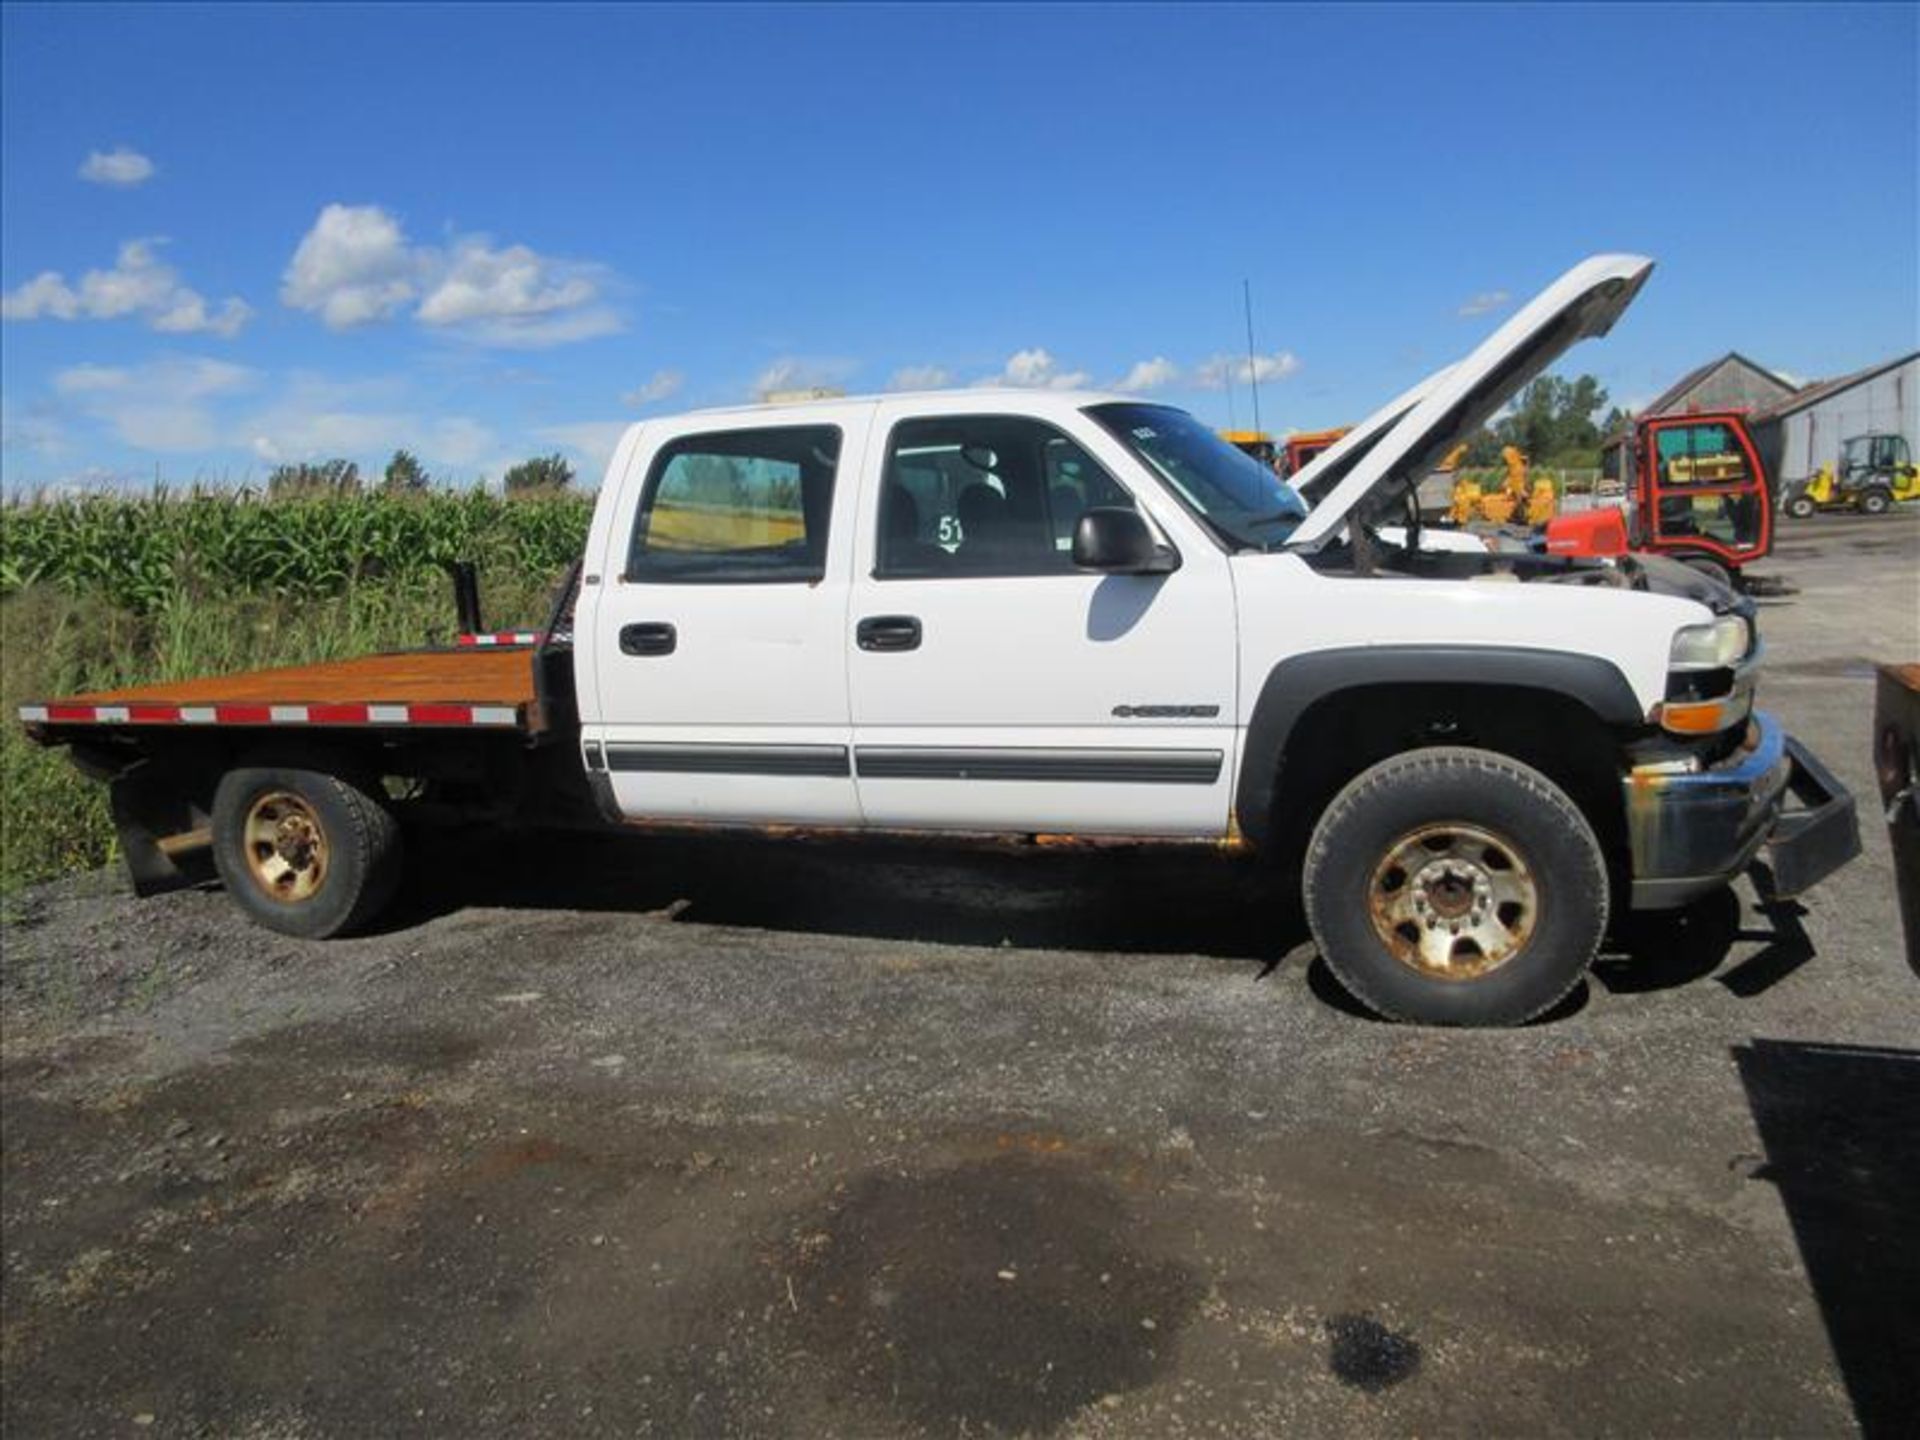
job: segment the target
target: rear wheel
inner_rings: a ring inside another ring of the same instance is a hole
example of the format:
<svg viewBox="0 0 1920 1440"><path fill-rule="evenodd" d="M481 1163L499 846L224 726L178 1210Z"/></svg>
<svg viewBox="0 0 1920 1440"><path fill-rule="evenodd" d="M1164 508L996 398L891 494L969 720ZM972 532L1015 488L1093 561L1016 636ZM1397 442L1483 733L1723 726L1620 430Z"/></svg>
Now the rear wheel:
<svg viewBox="0 0 1920 1440"><path fill-rule="evenodd" d="M1864 490L1859 496L1856 502L1857 508L1863 513L1870 515L1880 515L1889 510L1892 504L1890 491L1883 487L1876 486Z"/></svg>
<svg viewBox="0 0 1920 1440"><path fill-rule="evenodd" d="M218 783L212 811L214 861L230 896L250 917L271 930L304 938L327 938L365 927L390 901L400 878L402 851L398 822L377 796L377 784L370 779L293 766L261 764L231 770Z"/></svg>
<svg viewBox="0 0 1920 1440"><path fill-rule="evenodd" d="M1565 793L1538 770L1496 752L1438 746L1391 757L1353 779L1322 815L1310 843L1303 873L1303 896L1309 922L1324 958L1349 991L1384 1016L1433 1024L1511 1026L1551 1008L1577 984L1600 943L1608 915L1608 882L1602 851L1589 823Z"/></svg>

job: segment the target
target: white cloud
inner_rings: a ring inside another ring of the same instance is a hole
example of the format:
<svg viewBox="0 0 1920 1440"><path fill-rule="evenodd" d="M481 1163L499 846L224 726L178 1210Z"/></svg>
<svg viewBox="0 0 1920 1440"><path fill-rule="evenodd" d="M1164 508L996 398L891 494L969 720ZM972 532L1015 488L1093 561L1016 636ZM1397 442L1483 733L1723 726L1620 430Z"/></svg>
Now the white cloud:
<svg viewBox="0 0 1920 1440"><path fill-rule="evenodd" d="M163 453L245 451L268 463L347 457L371 474L397 447L411 449L433 470L471 473L501 447L495 431L479 418L425 412L407 402L405 379L374 377L344 381L295 372L277 391L259 399L265 377L246 367L203 357L167 356L132 366L81 364L59 371L51 386L65 412L105 424L126 446Z"/></svg>
<svg viewBox="0 0 1920 1440"><path fill-rule="evenodd" d="M473 472L499 446L495 431L483 422L466 416L429 414L408 403L406 381L389 376L346 380L299 372L266 408L241 418L229 428L228 443L271 463L343 457L360 461L365 470L379 466L397 448L408 448L434 469Z"/></svg>
<svg viewBox="0 0 1920 1440"><path fill-rule="evenodd" d="M419 323L484 345L538 348L609 334L622 328L620 318L601 298L607 274L599 267L542 256L524 244L495 248L485 236L461 237L446 251L410 244L399 220L377 205L327 204L297 248L282 279L281 300L290 307L317 313L330 328L342 330L390 318L408 306Z"/></svg>
<svg viewBox="0 0 1920 1440"><path fill-rule="evenodd" d="M152 178L156 167L148 157L126 146L120 146L108 152L92 151L79 168L78 177L88 182L118 187L135 187Z"/></svg>
<svg viewBox="0 0 1920 1440"><path fill-rule="evenodd" d="M681 372L663 369L657 371L647 380L633 389L622 394L620 398L622 404L632 408L639 408L668 398L677 393L683 386L684 376Z"/></svg>
<svg viewBox="0 0 1920 1440"><path fill-rule="evenodd" d="M484 319L527 319L576 308L596 298L593 284L575 270L543 258L522 244L496 250L475 239L459 242L443 275L416 311L422 322L432 325L449 325Z"/></svg>
<svg viewBox="0 0 1920 1440"><path fill-rule="evenodd" d="M1090 384L1091 376L1084 370L1061 372L1053 355L1044 348L1036 347L1015 352L998 373L975 381L977 387L1040 388L1058 390L1083 389Z"/></svg>
<svg viewBox="0 0 1920 1440"><path fill-rule="evenodd" d="M335 204L325 206L310 231L303 237L283 277L280 299L288 306L319 314L330 329L345 329L389 316L416 297L420 266L398 222L378 207Z"/></svg>
<svg viewBox="0 0 1920 1440"><path fill-rule="evenodd" d="M4 398L0 398L0 452L51 458L65 453L68 448L66 430L57 418L41 409L36 409L24 414L18 412Z"/></svg>
<svg viewBox="0 0 1920 1440"><path fill-rule="evenodd" d="M156 255L157 238L124 241L112 269L87 271L74 286L60 272L46 271L0 298L0 316L8 320L59 319L111 319L144 315L150 328L167 333L210 333L231 339L254 313L239 297L230 297L211 308L203 295L182 283L177 271Z"/></svg>
<svg viewBox="0 0 1920 1440"><path fill-rule="evenodd" d="M1278 351L1271 354L1258 354L1250 358L1222 353L1214 355L1194 371L1194 382L1199 389L1222 390L1230 383L1246 385L1255 381L1262 383L1283 381L1299 371L1302 363L1291 351Z"/></svg>
<svg viewBox="0 0 1920 1440"><path fill-rule="evenodd" d="M172 452L216 449L222 442L221 430L208 402L249 389L258 377L248 368L222 361L192 357L166 357L128 368L83 364L56 373L52 388L81 413L110 426L122 442L137 449Z"/></svg>
<svg viewBox="0 0 1920 1440"><path fill-rule="evenodd" d="M625 420L579 422L546 427L534 431L536 436L557 445L580 462L577 467L579 482L590 488L598 485L615 449L630 423Z"/></svg>
<svg viewBox="0 0 1920 1440"><path fill-rule="evenodd" d="M57 372L53 378L54 390L64 395L75 395L140 392L151 398L182 402L191 402L247 389L257 378L256 373L247 367L205 357L169 357L130 367L118 367L82 364Z"/></svg>
<svg viewBox="0 0 1920 1440"><path fill-rule="evenodd" d="M1493 312L1506 306L1511 301L1510 293L1504 290L1492 290L1477 293L1470 297L1458 307L1456 314L1462 318L1469 318Z"/></svg>
<svg viewBox="0 0 1920 1440"><path fill-rule="evenodd" d="M1120 393L1142 393L1167 387L1179 378L1179 367L1164 357L1157 356L1135 363L1124 377L1113 386Z"/></svg>
<svg viewBox="0 0 1920 1440"><path fill-rule="evenodd" d="M789 356L780 357L769 363L752 382L751 393L755 398L782 391L837 388L848 378L856 367L853 361L837 358Z"/></svg>
<svg viewBox="0 0 1920 1440"><path fill-rule="evenodd" d="M903 367L895 371L888 382L887 388L892 391L912 391L944 388L952 384L954 378L951 371L942 366L930 364Z"/></svg>

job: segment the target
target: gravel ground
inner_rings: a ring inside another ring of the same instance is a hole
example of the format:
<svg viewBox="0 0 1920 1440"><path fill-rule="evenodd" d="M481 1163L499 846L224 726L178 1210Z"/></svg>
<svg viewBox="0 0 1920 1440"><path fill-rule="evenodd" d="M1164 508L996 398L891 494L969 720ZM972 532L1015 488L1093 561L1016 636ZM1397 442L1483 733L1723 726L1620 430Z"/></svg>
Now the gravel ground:
<svg viewBox="0 0 1920 1440"><path fill-rule="evenodd" d="M1761 907L1746 884L1674 922L1623 934L1570 1004L1521 1032L1445 1033L1377 1024L1343 998L1260 873L1216 859L673 840L539 843L439 855L385 933L310 945L247 929L214 892L134 903L114 875L79 877L11 905L0 966L4 1421L7 1434L742 1434L1159 1436L1206 1433L1910 1433L1920 1366L1920 984L1902 959L1888 849L1868 804L1865 855L1799 906ZM1766 607L1769 703L1865 796L1873 661L1920 656L1920 516L1790 524L1774 564L1802 593Z"/></svg>

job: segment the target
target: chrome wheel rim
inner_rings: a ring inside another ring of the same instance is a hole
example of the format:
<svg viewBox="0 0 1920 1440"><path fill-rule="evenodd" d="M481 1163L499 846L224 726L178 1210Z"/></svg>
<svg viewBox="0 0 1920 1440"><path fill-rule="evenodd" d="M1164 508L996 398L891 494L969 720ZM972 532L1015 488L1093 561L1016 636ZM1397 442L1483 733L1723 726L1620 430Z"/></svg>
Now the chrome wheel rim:
<svg viewBox="0 0 1920 1440"><path fill-rule="evenodd" d="M310 899L324 883L329 867L329 849L326 834L313 807L303 797L288 791L273 791L258 797L248 811L243 833L243 846L250 876L261 892L277 902L292 904Z"/></svg>
<svg viewBox="0 0 1920 1440"><path fill-rule="evenodd" d="M1502 836L1477 826L1447 821L1410 831L1389 845L1369 880L1369 914L1380 940L1400 963L1427 977L1453 981L1479 978L1508 964L1525 948L1539 921L1540 889L1520 850Z"/></svg>

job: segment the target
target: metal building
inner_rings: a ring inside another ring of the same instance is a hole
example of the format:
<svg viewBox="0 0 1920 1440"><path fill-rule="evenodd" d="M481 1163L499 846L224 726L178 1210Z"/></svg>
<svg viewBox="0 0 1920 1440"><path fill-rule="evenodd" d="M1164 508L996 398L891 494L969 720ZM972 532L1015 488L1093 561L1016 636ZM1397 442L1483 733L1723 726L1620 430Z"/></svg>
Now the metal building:
<svg viewBox="0 0 1920 1440"><path fill-rule="evenodd" d="M1832 380L1813 383L1753 414L1749 422L1768 472L1776 487L1806 481L1823 465L1837 463L1844 441L1860 435L1893 433L1903 435L1915 452L1920 452L1920 350Z"/></svg>

